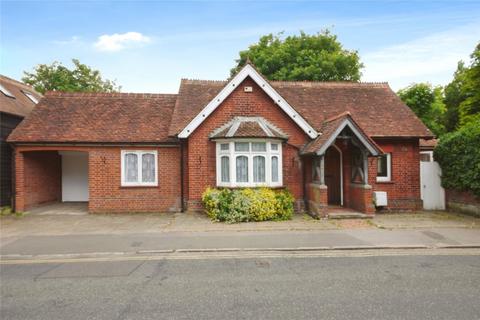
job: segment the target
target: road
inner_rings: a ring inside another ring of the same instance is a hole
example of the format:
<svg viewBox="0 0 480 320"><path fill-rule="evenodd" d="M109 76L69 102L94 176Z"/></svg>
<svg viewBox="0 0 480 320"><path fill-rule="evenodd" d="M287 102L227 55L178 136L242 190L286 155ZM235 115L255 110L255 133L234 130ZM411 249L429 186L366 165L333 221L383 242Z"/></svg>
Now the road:
<svg viewBox="0 0 480 320"><path fill-rule="evenodd" d="M1 264L1 299L0 314L2 319L246 319L472 319L480 319L480 255L464 255L362 256L358 256L326 257L261 256L246 258L204 258L200 255L193 259L174 259L70 262Z"/></svg>

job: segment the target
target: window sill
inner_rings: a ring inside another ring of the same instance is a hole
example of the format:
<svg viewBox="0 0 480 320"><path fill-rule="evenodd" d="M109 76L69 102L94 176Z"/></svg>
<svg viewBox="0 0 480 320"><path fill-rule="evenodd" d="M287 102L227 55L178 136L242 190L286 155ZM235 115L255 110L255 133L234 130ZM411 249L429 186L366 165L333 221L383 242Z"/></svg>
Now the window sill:
<svg viewBox="0 0 480 320"><path fill-rule="evenodd" d="M285 189L286 187L282 185L283 186L229 186L217 185L216 188L234 189L243 189L250 188L254 189L261 188L278 189Z"/></svg>
<svg viewBox="0 0 480 320"><path fill-rule="evenodd" d="M126 188L126 189L135 188L158 188L158 185L121 185L120 187L121 189Z"/></svg>
<svg viewBox="0 0 480 320"><path fill-rule="evenodd" d="M394 184L394 181L389 180L391 181L378 181L377 179L376 184Z"/></svg>

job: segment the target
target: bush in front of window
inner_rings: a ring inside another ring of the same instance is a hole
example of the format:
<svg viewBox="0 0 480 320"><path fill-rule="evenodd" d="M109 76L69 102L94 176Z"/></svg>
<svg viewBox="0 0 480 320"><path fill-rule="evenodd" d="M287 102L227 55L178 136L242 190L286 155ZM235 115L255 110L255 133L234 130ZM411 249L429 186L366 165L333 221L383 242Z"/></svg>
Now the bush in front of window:
<svg viewBox="0 0 480 320"><path fill-rule="evenodd" d="M287 220L292 217L294 208L294 199L290 192L286 190L277 191L269 188L261 188L225 189L208 188L203 194L202 199L207 214L213 221L222 221L228 223L235 223L253 221L280 220Z"/></svg>
<svg viewBox="0 0 480 320"><path fill-rule="evenodd" d="M462 191L472 191L475 195L480 196L480 123L473 122L465 126L454 132L442 136L437 146L434 150L434 158L440 165L442 169L442 184L445 188L454 189Z"/></svg>

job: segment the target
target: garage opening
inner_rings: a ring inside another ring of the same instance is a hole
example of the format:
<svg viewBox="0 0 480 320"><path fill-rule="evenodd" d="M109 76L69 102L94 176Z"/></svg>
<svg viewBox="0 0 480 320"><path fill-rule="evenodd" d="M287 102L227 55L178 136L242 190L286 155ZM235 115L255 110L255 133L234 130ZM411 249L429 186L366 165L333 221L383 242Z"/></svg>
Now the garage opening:
<svg viewBox="0 0 480 320"><path fill-rule="evenodd" d="M88 202L89 198L88 173L88 153L84 152L70 151L62 151L58 153L61 155L62 179L62 187L61 191L62 197L62 202Z"/></svg>

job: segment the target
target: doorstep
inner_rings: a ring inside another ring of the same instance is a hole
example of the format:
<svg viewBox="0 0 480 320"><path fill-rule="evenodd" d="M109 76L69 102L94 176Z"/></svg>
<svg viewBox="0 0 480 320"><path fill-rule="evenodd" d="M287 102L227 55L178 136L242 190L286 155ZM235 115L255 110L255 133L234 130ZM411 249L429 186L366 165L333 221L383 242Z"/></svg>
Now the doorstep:
<svg viewBox="0 0 480 320"><path fill-rule="evenodd" d="M340 207L328 207L327 210L327 218L332 219L366 219L373 218L374 215L369 215L362 213L350 208Z"/></svg>

